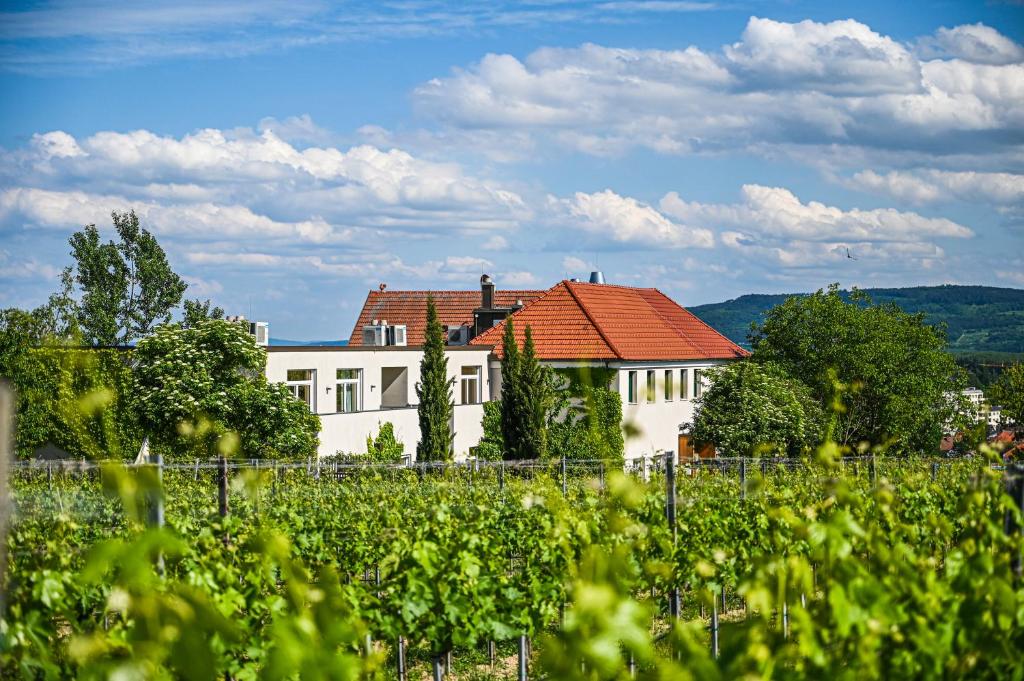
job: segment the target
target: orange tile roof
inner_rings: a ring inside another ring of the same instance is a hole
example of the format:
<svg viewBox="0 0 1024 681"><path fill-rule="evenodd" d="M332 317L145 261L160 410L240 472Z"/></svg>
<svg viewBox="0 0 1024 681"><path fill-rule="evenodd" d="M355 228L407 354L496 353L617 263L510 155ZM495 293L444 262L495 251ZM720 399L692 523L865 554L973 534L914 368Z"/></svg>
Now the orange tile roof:
<svg viewBox="0 0 1024 681"><path fill-rule="evenodd" d="M741 358L749 354L656 289L563 281L513 315L516 337L520 344L524 343L526 325L530 325L539 357L546 360L613 359L628 361L661 361ZM472 345L493 345L499 357L504 322L471 340Z"/></svg>
<svg viewBox="0 0 1024 681"><path fill-rule="evenodd" d="M408 345L422 345L425 339L426 315L426 303L428 295L433 296L441 324L451 326L472 325L474 321L473 311L481 306L481 290L438 290L434 291L420 290L398 290L370 291L348 341L350 346L362 346L362 326L371 324L373 320L385 320L390 324L406 324ZM498 307L511 307L519 301L525 304L539 297L544 291L530 290L499 290L495 291L494 305Z"/></svg>

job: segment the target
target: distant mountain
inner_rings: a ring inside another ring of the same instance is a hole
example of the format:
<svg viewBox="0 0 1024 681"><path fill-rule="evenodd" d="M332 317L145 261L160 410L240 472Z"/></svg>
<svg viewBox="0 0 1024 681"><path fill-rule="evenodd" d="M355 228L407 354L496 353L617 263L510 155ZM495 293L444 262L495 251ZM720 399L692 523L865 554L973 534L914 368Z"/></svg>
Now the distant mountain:
<svg viewBox="0 0 1024 681"><path fill-rule="evenodd" d="M930 287L883 288L865 289L874 302L893 302L909 313L924 312L928 323L945 323L951 351L958 353L1024 353L1024 290L998 287L945 285ZM752 322L763 322L765 312L794 294L767 295L749 294L726 302L690 307L690 311L735 342L749 348L747 337Z"/></svg>
<svg viewBox="0 0 1024 681"><path fill-rule="evenodd" d="M269 340L269 346L347 346L349 340L329 340L307 341L301 341L275 338L271 337Z"/></svg>

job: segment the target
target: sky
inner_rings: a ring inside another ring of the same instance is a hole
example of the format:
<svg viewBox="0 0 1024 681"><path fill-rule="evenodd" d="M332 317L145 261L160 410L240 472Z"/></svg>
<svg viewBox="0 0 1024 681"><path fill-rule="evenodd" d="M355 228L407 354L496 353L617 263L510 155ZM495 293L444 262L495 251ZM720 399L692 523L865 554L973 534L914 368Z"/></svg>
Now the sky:
<svg viewBox="0 0 1024 681"><path fill-rule="evenodd" d="M685 306L757 293L812 291L835 281L850 287L967 284L1024 287L1024 5L1020 2L800 2L637 0L491 2L262 0L53 0L0 5L0 307L34 307L57 288L60 270L71 263L67 237L90 222L112 238L111 212L134 209L190 286L186 294L270 323L271 336L302 340L347 338L369 289L474 289L485 272L502 288L545 288L600 268L610 283L659 288Z"/></svg>

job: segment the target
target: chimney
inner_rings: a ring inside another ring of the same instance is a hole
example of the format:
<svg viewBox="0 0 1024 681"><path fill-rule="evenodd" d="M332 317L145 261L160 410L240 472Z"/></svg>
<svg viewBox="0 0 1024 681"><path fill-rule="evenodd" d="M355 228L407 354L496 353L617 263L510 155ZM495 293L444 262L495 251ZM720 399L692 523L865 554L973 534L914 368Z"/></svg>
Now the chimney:
<svg viewBox="0 0 1024 681"><path fill-rule="evenodd" d="M605 279L602 271L592 271L590 274L589 283L598 284L605 284Z"/></svg>
<svg viewBox="0 0 1024 681"><path fill-rule="evenodd" d="M481 309L494 309L494 300L495 286L488 274L482 275L480 280L481 286Z"/></svg>

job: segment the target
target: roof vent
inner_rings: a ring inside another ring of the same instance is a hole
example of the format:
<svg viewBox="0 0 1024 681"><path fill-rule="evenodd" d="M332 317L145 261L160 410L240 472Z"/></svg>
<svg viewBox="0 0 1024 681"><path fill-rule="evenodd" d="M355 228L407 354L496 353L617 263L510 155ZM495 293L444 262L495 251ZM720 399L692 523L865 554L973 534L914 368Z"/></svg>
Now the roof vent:
<svg viewBox="0 0 1024 681"><path fill-rule="evenodd" d="M590 274L589 282L593 284L602 284L606 283L604 278L603 272L599 271L592 271Z"/></svg>

